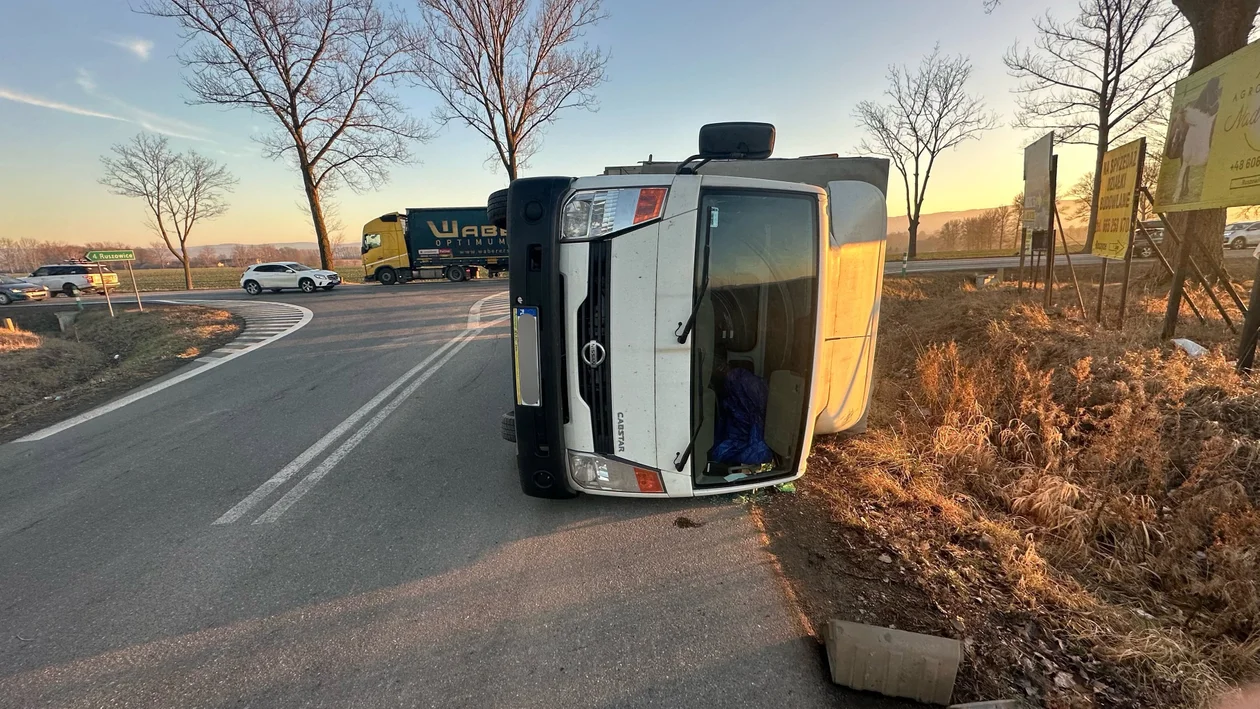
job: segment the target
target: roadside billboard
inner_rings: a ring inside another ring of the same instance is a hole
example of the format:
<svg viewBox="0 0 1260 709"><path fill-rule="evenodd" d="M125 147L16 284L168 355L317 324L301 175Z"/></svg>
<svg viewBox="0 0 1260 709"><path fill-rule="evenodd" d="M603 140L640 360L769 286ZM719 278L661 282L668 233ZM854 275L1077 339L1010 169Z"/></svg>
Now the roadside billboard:
<svg viewBox="0 0 1260 709"><path fill-rule="evenodd" d="M1104 155L1092 255L1110 259L1123 260L1129 248L1134 226L1133 221L1137 199L1137 188L1140 182L1145 153L1145 139L1140 139L1109 151Z"/></svg>
<svg viewBox="0 0 1260 709"><path fill-rule="evenodd" d="M1046 238L1051 228L1052 210L1054 198L1051 181L1051 174L1054 133L1049 133L1025 149L1024 164L1024 195L1022 224L1028 233L1027 245L1036 244L1038 249L1045 248Z"/></svg>
<svg viewBox="0 0 1260 709"><path fill-rule="evenodd" d="M1176 86L1156 195L1156 211L1171 212L1260 204L1260 80L1260 41L1249 45L1180 81Z"/></svg>

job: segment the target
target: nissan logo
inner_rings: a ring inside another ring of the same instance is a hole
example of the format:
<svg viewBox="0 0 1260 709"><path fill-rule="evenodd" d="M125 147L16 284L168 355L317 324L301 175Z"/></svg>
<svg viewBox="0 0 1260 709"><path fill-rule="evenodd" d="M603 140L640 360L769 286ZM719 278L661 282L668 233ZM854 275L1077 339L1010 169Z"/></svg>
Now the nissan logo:
<svg viewBox="0 0 1260 709"><path fill-rule="evenodd" d="M581 350L581 356L584 362L591 368L597 368L603 363L606 357L605 348L599 342L592 340L583 346Z"/></svg>

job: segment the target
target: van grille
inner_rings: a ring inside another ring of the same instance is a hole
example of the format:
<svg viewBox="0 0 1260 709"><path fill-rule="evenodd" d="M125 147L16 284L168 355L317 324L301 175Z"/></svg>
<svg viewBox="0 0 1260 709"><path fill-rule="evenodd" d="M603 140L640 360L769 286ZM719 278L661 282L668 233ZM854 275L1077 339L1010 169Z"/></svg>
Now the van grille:
<svg viewBox="0 0 1260 709"><path fill-rule="evenodd" d="M588 286L586 299L579 308L578 315L579 393L591 410L594 452L605 454L614 453L611 390L610 315L611 241L596 241L589 244ZM592 341L601 345L605 354L604 361L597 367L588 366L581 355L584 347Z"/></svg>

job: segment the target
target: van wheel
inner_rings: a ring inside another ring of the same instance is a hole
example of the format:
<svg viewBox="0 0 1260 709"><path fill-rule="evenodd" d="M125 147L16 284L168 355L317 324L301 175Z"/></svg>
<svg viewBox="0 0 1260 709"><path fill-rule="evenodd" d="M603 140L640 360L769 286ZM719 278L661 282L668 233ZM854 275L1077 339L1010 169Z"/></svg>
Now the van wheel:
<svg viewBox="0 0 1260 709"><path fill-rule="evenodd" d="M62 292L69 297L73 297L78 296L81 292L79 288L75 285L71 283L65 283L62 288Z"/></svg>
<svg viewBox="0 0 1260 709"><path fill-rule="evenodd" d="M491 193L487 200L487 215L491 223L499 229L507 229L507 209L508 189L503 189Z"/></svg>
<svg viewBox="0 0 1260 709"><path fill-rule="evenodd" d="M450 266L447 270L447 277L450 282L460 282L466 280L467 274L464 268L459 266Z"/></svg>
<svg viewBox="0 0 1260 709"><path fill-rule="evenodd" d="M387 286L396 284L398 281L398 276L395 270L391 267L383 267L377 270L376 277L377 281L381 284Z"/></svg>
<svg viewBox="0 0 1260 709"><path fill-rule="evenodd" d="M514 411L503 414L501 420L501 434L504 440L509 442L516 443L516 437Z"/></svg>

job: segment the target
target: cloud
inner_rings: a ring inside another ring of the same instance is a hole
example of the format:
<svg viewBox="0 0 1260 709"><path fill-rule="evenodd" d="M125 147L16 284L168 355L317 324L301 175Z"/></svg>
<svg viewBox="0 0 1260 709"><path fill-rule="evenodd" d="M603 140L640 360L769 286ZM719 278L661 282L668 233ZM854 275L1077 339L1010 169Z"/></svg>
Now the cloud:
<svg viewBox="0 0 1260 709"><path fill-rule="evenodd" d="M204 142L214 142L200 134L208 132L205 128L176 119L167 117L135 106L115 97L99 91L91 72L83 68L77 69L75 82L89 96L109 103L124 116L123 120L139 125L147 130L175 137Z"/></svg>
<svg viewBox="0 0 1260 709"><path fill-rule="evenodd" d="M105 40L106 42L130 52L142 61L148 60L152 49L154 45L152 41L140 38L114 38Z"/></svg>
<svg viewBox="0 0 1260 709"><path fill-rule="evenodd" d="M5 99L16 102L60 111L73 114L125 122L135 122L119 116L33 96L0 87L0 99Z"/></svg>
<svg viewBox="0 0 1260 709"><path fill-rule="evenodd" d="M86 92L91 93L96 89L96 85L90 73L86 70L82 68L77 69L76 83Z"/></svg>
<svg viewBox="0 0 1260 709"><path fill-rule="evenodd" d="M72 114L133 124L146 130L178 138L202 142L215 142L203 135L208 132L205 128L138 108L118 99L100 92L91 73L84 69L78 69L75 82L87 95L110 104L114 107L112 113L70 104L0 87L0 99Z"/></svg>

